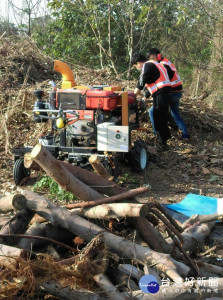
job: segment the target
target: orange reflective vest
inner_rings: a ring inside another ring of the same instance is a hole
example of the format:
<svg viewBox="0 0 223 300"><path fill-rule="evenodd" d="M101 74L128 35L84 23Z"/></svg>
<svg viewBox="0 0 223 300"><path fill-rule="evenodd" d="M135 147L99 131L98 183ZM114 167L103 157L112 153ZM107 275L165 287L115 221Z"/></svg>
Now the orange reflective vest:
<svg viewBox="0 0 223 300"><path fill-rule="evenodd" d="M169 66L174 73L173 77L170 81L171 85L172 88L176 87L183 84L182 83L182 82L178 73L177 72L176 68L175 67L167 58L163 58L161 62L160 60L160 64L167 65Z"/></svg>
<svg viewBox="0 0 223 300"><path fill-rule="evenodd" d="M146 86L151 94L151 95L153 94L159 89L163 88L167 86L171 86L171 84L168 76L167 71L165 67L159 63L155 61L149 61L147 62L154 63L155 65L158 69L160 73L160 77L153 83L149 84L146 84Z"/></svg>

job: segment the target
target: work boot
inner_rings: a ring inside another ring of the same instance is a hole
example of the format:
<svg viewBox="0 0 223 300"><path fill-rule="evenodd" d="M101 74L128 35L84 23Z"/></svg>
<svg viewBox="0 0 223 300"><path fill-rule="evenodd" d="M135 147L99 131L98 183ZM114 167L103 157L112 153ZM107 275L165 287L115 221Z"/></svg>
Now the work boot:
<svg viewBox="0 0 223 300"><path fill-rule="evenodd" d="M168 144L167 146L166 142L162 142L164 141L162 140L159 133L157 133L157 134L154 141L154 145L157 149L158 150L164 151L169 149Z"/></svg>

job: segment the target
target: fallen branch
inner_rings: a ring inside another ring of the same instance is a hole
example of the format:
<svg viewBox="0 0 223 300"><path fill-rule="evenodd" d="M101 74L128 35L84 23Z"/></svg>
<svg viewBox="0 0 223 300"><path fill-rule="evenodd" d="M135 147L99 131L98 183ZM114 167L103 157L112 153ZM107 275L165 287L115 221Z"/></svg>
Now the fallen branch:
<svg viewBox="0 0 223 300"><path fill-rule="evenodd" d="M117 201L119 201L134 197L140 194L142 194L148 191L151 188L148 186L144 187L142 187L125 192L121 194L109 197L108 197L93 201L82 202L70 204L66 205L65 207L69 209L82 207L80 208L82 208L95 206L101 204L107 203L111 203Z"/></svg>
<svg viewBox="0 0 223 300"><path fill-rule="evenodd" d="M154 199L154 202L152 202L156 205L154 205L173 225L181 234L184 230L181 226L182 225L179 225L177 221L173 218L171 216L166 210L158 201Z"/></svg>
<svg viewBox="0 0 223 300"><path fill-rule="evenodd" d="M1 234L0 232L0 236L5 237L23 238L30 239L34 239L45 240L45 241L59 245L69 250L70 251L77 253L75 252L77 251L73 248L61 242L44 237L31 235L17 234Z"/></svg>
<svg viewBox="0 0 223 300"><path fill-rule="evenodd" d="M187 220L183 223L183 228L184 230L191 226L195 224L207 223L215 221L223 221L223 214L213 214L209 215L193 215Z"/></svg>
<svg viewBox="0 0 223 300"><path fill-rule="evenodd" d="M169 220L162 215L159 211L153 208L151 208L150 212L151 212L166 225L167 228L176 235L182 244L183 244L183 239L180 233Z"/></svg>
<svg viewBox="0 0 223 300"><path fill-rule="evenodd" d="M25 237L20 239L20 240L17 246L20 248L24 249L28 251L32 251L33 247L34 247L37 240L38 239L32 238L34 239L29 238L26 238L26 236L41 236L45 235L43 233L45 229L45 224L40 224L42 223L35 222L30 226L24 234Z"/></svg>

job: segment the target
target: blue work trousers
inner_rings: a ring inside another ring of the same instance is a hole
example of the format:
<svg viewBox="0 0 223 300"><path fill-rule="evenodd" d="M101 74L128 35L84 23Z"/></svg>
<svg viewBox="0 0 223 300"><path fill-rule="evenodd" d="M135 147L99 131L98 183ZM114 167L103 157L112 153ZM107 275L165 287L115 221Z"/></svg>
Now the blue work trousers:
<svg viewBox="0 0 223 300"><path fill-rule="evenodd" d="M182 96L182 93L180 92L175 92L177 93L172 93L170 106L171 114L177 126L181 131L182 133L182 137L187 138L189 138L189 136L186 125L185 124L180 115L180 112L179 107L180 103L179 102ZM152 106L149 111L149 113L150 121L151 121L154 133L156 135L157 133L155 129L154 120L154 115L153 117L154 111L154 107Z"/></svg>

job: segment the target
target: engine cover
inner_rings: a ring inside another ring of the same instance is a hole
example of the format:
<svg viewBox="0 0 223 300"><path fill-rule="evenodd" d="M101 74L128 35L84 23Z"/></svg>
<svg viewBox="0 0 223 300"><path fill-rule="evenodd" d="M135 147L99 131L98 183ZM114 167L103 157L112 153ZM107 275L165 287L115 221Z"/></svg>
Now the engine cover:
<svg viewBox="0 0 223 300"><path fill-rule="evenodd" d="M58 90L56 96L56 104L57 108L66 109L86 109L86 99L85 94L86 90L80 90L66 89L64 90Z"/></svg>
<svg viewBox="0 0 223 300"><path fill-rule="evenodd" d="M117 108L118 101L121 97L117 94L111 91L97 90L88 90L86 93L86 108L89 109L99 109L107 111L111 111Z"/></svg>

